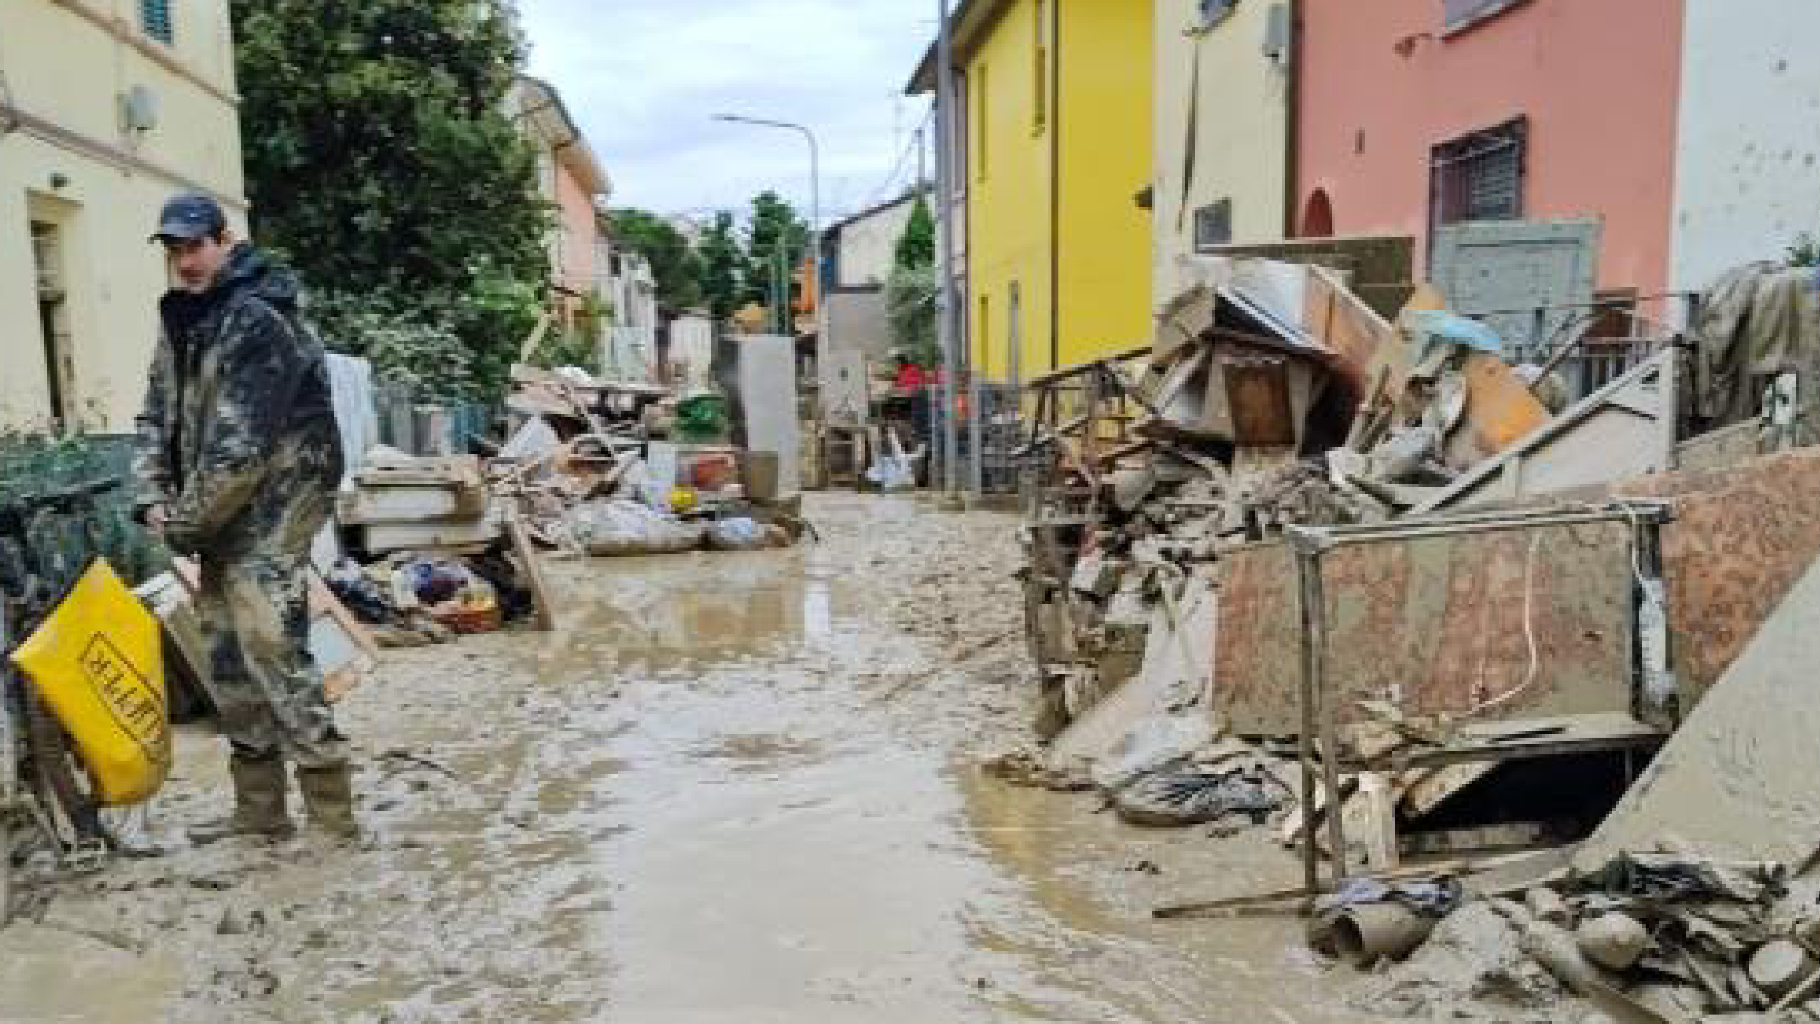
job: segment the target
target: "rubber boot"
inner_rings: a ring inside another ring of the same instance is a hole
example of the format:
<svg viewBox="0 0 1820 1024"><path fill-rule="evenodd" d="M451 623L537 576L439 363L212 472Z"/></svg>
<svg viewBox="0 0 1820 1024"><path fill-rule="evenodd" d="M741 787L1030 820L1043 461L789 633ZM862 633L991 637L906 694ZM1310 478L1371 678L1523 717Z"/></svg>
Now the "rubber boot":
<svg viewBox="0 0 1820 1024"><path fill-rule="evenodd" d="M286 809L286 779L283 760L277 755L255 757L236 751L231 755L229 765L236 805L231 815L202 823L188 829L189 838L195 844L202 845L237 836L251 836L275 839L287 838L296 832Z"/></svg>
<svg viewBox="0 0 1820 1024"><path fill-rule="evenodd" d="M297 767L297 776L312 825L339 839L354 841L362 838L362 831L355 817L350 764L344 763L314 768Z"/></svg>

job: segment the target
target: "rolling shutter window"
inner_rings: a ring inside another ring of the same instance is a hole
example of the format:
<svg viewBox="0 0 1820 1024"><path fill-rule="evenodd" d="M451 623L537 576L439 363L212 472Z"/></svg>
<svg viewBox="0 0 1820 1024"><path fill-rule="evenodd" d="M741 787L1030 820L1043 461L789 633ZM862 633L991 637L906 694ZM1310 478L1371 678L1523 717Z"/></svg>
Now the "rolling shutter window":
<svg viewBox="0 0 1820 1024"><path fill-rule="evenodd" d="M168 45L174 42L174 33L170 0L140 0L140 8L142 27L147 35Z"/></svg>

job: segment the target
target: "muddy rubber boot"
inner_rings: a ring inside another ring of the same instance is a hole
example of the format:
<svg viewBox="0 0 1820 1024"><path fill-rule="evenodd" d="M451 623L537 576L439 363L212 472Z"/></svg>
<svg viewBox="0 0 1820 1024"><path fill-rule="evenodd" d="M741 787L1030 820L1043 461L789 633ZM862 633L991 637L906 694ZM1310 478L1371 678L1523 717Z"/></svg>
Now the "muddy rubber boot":
<svg viewBox="0 0 1820 1024"><path fill-rule="evenodd" d="M231 756L229 767L234 790L235 807L230 815L193 826L187 830L191 843L204 845L235 836L248 836L273 839L287 838L295 834L295 828L286 810L286 779L283 760L277 755L255 758L236 752Z"/></svg>
<svg viewBox="0 0 1820 1024"><path fill-rule="evenodd" d="M363 834L354 812L350 765L343 763L319 768L298 767L297 774L311 824L338 839L359 842Z"/></svg>

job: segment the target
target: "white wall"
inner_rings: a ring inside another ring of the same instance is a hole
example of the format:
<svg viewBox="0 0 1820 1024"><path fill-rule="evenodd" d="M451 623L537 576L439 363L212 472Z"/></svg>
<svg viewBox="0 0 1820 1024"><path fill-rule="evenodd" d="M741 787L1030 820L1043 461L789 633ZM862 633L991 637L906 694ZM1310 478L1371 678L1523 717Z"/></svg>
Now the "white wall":
<svg viewBox="0 0 1820 1024"><path fill-rule="evenodd" d="M713 322L705 317L693 315L678 316L671 324L668 360L674 373L679 375L678 390L708 382L711 376L713 349Z"/></svg>
<svg viewBox="0 0 1820 1024"><path fill-rule="evenodd" d="M1820 235L1820 7L1816 0L1687 0L1670 282L1675 290L1702 290L1728 268L1754 260L1780 257L1802 231Z"/></svg>
<svg viewBox="0 0 1820 1024"><path fill-rule="evenodd" d="M849 288L882 285L886 282L894 263L895 251L914 207L914 200L906 200L864 219L848 223L841 228L838 261L838 287Z"/></svg>
<svg viewBox="0 0 1820 1024"><path fill-rule="evenodd" d="M1156 57L1153 294L1159 308L1183 288L1178 258L1194 251L1194 210L1226 197L1232 200L1233 243L1275 242L1283 237L1287 185L1288 71L1262 53L1273 0L1243 0L1223 22L1202 30L1195 0L1155 0ZM1192 180L1185 182L1192 110L1195 151Z"/></svg>

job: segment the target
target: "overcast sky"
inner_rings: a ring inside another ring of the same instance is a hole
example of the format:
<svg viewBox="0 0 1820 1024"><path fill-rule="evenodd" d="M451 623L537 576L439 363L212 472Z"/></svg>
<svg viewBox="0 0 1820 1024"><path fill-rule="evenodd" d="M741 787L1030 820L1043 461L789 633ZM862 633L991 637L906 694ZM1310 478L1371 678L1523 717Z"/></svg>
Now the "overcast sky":
<svg viewBox="0 0 1820 1024"><path fill-rule="evenodd" d="M614 181L613 205L643 207L666 213L697 213L716 208L743 208L755 192L773 187L808 213L809 185L807 146L796 133L713 122L715 112L737 113L806 124L821 140L824 220L831 220L906 187L915 175L915 154L898 166L927 104L900 94L934 31L935 0L519 0L531 46L530 71L556 86Z"/></svg>

